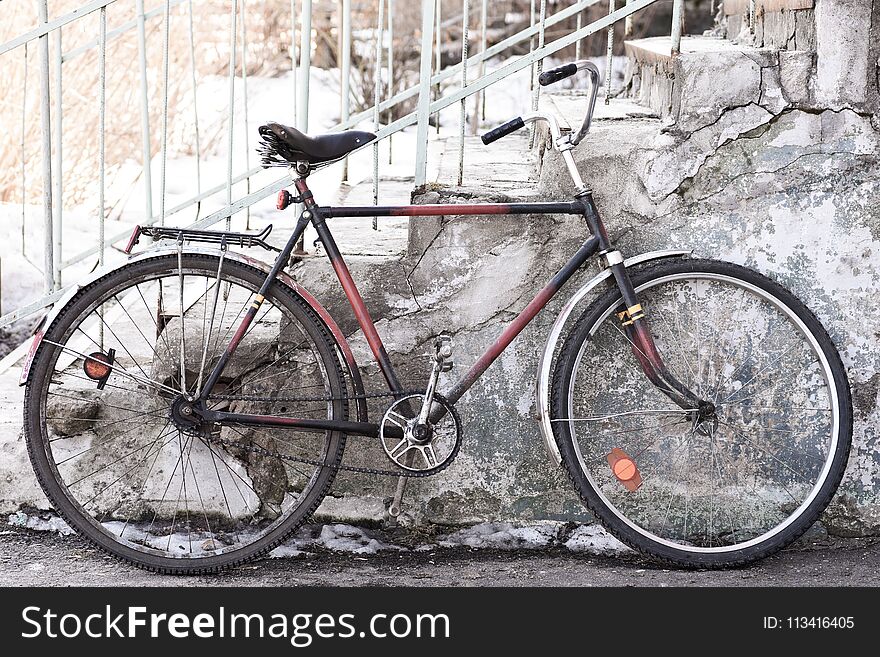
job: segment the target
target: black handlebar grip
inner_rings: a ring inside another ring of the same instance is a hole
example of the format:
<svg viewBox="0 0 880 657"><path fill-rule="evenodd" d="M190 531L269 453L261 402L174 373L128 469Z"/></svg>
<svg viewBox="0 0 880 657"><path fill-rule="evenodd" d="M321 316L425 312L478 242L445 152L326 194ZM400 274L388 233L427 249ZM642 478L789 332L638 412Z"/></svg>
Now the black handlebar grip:
<svg viewBox="0 0 880 657"><path fill-rule="evenodd" d="M539 84L542 86L546 86L554 83L571 76L577 72L577 65L574 63L569 63L544 72L539 77Z"/></svg>
<svg viewBox="0 0 880 657"><path fill-rule="evenodd" d="M497 127L482 135L481 139L485 146L495 141L524 127L524 122L521 117L517 117Z"/></svg>

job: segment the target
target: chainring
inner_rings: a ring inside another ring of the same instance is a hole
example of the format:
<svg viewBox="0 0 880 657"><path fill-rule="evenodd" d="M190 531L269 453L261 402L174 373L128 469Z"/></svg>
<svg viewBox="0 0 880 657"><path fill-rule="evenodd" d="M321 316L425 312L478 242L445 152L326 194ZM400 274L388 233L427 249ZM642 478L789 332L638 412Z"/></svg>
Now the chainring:
<svg viewBox="0 0 880 657"><path fill-rule="evenodd" d="M397 399L388 407L379 425L379 438L386 456L398 467L409 472L417 472L425 476L434 474L446 468L460 451L462 434L460 418L451 403L439 394L433 394L432 403L441 406L445 411L442 417L435 423L419 426L418 415L425 398L425 394L417 393ZM418 438L419 428L426 434Z"/></svg>

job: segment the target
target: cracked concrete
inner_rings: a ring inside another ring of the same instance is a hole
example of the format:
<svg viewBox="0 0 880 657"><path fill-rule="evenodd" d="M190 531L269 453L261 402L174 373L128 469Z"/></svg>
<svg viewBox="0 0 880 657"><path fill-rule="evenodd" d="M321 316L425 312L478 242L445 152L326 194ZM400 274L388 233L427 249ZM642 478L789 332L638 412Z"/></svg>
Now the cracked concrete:
<svg viewBox="0 0 880 657"><path fill-rule="evenodd" d="M813 41L787 36L788 51L724 45L722 51L685 52L672 70L663 58L643 62L632 87L651 108L596 120L590 134L574 152L584 179L590 183L610 234L627 255L666 247L693 249L697 254L745 263L789 286L821 318L842 354L853 386L856 420L853 452L841 492L824 520L830 531L845 535L880 533L880 411L878 392L880 330L872 309L880 279L880 161L875 73L869 66L845 68L846 57L879 57L878 45L854 44L851 52L817 68ZM581 242L587 232L581 219L543 216L427 217L412 220L406 254L401 259L346 258L406 388L423 388L432 339L443 330L455 334L455 371L441 376L441 391L450 387ZM562 294L528 327L459 405L467 435L461 453L451 467L438 476L409 483L406 511L411 520L451 523L515 519L591 520L566 478L546 457L534 413L533 377L545 336L566 295ZM415 200L420 203L568 199L572 190L561 160L540 139L536 174L532 177L525 139L512 136L499 143L498 150L468 150L484 160L468 159L465 188L431 185ZM331 270L322 259L306 259L292 272L339 320L361 365L368 393L385 387ZM378 519L395 482L343 471L319 512L339 520ZM349 439L345 464L373 466L384 464L384 453L369 439ZM584 97L569 93L559 98L543 97L573 125L581 123ZM839 33L818 23L819 61ZM856 84L851 98L839 96L855 70L864 72L866 93ZM871 33L877 33L880 9L871 3L851 1L861 12L870 3ZM371 419L382 416L387 400L370 399ZM594 274L587 270L578 272L568 289L574 290ZM844 0L819 0L838 7ZM493 167L502 152L505 163Z"/></svg>

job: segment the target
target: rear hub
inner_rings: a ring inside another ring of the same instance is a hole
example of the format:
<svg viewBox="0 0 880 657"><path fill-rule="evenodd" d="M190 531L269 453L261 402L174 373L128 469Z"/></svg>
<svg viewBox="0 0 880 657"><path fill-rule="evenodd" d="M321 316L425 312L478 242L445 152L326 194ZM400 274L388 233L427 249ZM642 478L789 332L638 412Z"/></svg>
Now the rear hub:
<svg viewBox="0 0 880 657"><path fill-rule="evenodd" d="M186 434L200 436L209 434L210 425L206 423L199 412L198 406L181 394L172 403L170 410L170 419L179 430Z"/></svg>

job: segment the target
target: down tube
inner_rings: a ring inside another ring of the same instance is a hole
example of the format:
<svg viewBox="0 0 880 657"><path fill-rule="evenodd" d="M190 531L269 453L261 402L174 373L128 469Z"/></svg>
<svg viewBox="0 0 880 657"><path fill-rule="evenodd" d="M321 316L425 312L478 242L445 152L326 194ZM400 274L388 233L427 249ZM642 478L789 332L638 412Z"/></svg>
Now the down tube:
<svg viewBox="0 0 880 657"><path fill-rule="evenodd" d="M598 237L592 236L582 246L520 313L506 328L499 337L487 350L446 396L451 403L456 403L517 336L570 278L580 266L598 251Z"/></svg>

